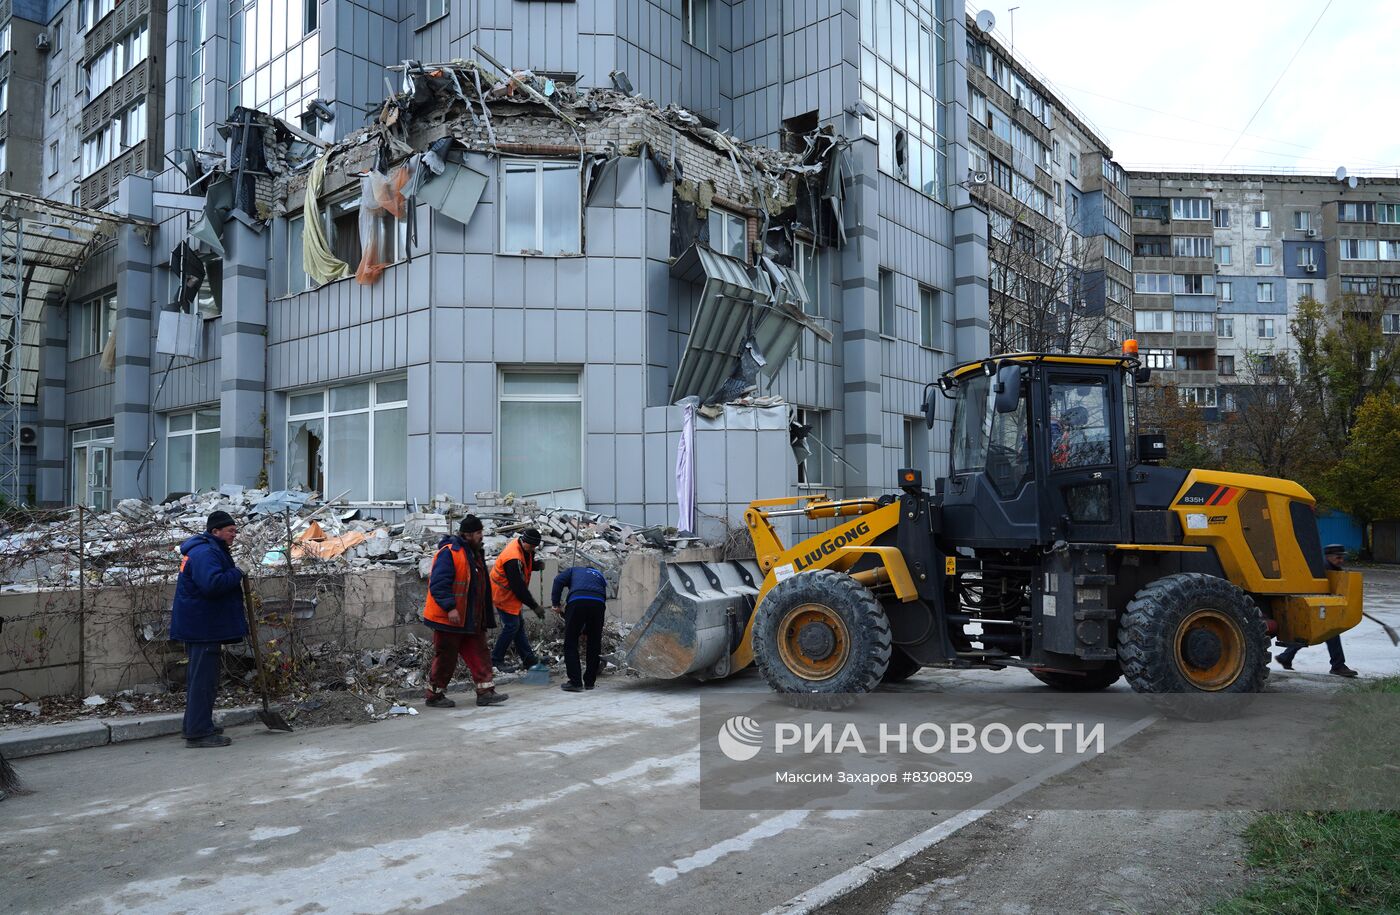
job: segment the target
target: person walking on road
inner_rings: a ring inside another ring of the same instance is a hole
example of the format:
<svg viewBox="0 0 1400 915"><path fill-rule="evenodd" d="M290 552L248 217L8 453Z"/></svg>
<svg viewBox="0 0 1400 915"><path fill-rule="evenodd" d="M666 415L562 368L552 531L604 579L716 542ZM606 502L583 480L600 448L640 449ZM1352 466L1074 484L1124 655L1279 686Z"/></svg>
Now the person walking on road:
<svg viewBox="0 0 1400 915"><path fill-rule="evenodd" d="M185 643L188 658L185 711L182 731L188 748L214 748L227 746L232 742L213 721L213 707L220 679L222 645L242 641L248 633L243 594L244 573L235 565L230 548L237 535L237 523L226 511L215 511L208 517L205 533L187 539L179 548L182 558L172 609L170 639Z"/></svg>
<svg viewBox="0 0 1400 915"><path fill-rule="evenodd" d="M1326 641L1331 666L1330 674L1353 679L1358 676L1357 672L1346 665L1340 634ZM1330 544L1324 550L1327 569L1341 571L1344 566L1345 548L1340 544ZM1292 663L1300 648L1295 646L1287 648L1275 658L1285 670L1293 670Z"/></svg>
<svg viewBox="0 0 1400 915"><path fill-rule="evenodd" d="M538 658L530 644L521 617L522 607L528 607L542 619L544 614L538 602L530 592L529 585L532 573L543 569L543 564L535 558L536 549L543 542L539 530L531 528L512 540L498 557L490 573L494 606L502 613L502 630L492 651L492 665L503 670L507 652L514 646L524 667L535 667L538 663Z"/></svg>
<svg viewBox="0 0 1400 915"><path fill-rule="evenodd" d="M594 689L599 668L601 643L607 596L607 582L602 572L592 566L577 566L561 570L553 581L551 598L552 610L563 617L565 629L563 649L568 679L561 687L564 691L575 692ZM586 665L581 670L578 644L581 634L586 638ZM568 591L567 606L560 606L564 590Z"/></svg>
<svg viewBox="0 0 1400 915"><path fill-rule="evenodd" d="M475 686L477 706L490 706L506 701L508 696L495 690L486 632L496 626L495 612L491 605L489 580L482 548L483 524L475 515L467 515L460 523L457 535L443 537L434 558L423 615L424 623L432 630L433 654L426 691L426 705L435 708L455 708L455 702L444 694L455 671L459 658L466 663Z"/></svg>

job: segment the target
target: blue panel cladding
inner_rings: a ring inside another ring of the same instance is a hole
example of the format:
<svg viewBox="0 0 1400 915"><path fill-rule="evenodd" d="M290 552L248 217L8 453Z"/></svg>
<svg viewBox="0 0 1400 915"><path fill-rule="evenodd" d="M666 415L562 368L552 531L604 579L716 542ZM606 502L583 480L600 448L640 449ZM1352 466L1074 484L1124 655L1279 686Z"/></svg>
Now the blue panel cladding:
<svg viewBox="0 0 1400 915"><path fill-rule="evenodd" d="M1099 191L1086 192L1081 195L1079 214L1079 221L1076 231L1081 235L1088 237L1106 234L1106 228L1117 229L1105 219L1104 212L1103 191ZM1121 236L1114 236L1121 241Z"/></svg>
<svg viewBox="0 0 1400 915"><path fill-rule="evenodd" d="M1212 295L1174 295L1173 300L1173 306L1175 311L1213 312L1217 310L1216 298Z"/></svg>
<svg viewBox="0 0 1400 915"><path fill-rule="evenodd" d="M1288 314L1286 283L1283 278L1250 276L1228 276L1222 275L1217 277L1217 282L1231 282L1232 302L1219 302L1218 309L1223 314L1275 314L1284 315ZM1273 286L1273 302L1259 302L1258 287L1262 284ZM1208 299L1208 297L1177 297L1178 302L1183 298L1195 298ZM1185 309L1189 310L1206 310L1204 309Z"/></svg>
<svg viewBox="0 0 1400 915"><path fill-rule="evenodd" d="M1327 266L1325 244L1320 241L1285 241L1283 243L1283 264L1285 277L1299 279L1327 279ZM1299 250L1312 250L1312 262L1317 268L1311 272L1299 265Z"/></svg>
<svg viewBox="0 0 1400 915"><path fill-rule="evenodd" d="M1105 296L1104 281L1105 271L1101 270L1085 271L1079 279L1080 296L1089 314L1103 314L1105 303Z"/></svg>

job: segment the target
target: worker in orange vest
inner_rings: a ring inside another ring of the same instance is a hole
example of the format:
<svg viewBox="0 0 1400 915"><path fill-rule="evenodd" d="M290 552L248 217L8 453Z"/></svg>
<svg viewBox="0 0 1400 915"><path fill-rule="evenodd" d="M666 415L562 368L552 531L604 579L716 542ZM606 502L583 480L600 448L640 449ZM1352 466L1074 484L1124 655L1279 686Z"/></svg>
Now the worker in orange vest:
<svg viewBox="0 0 1400 915"><path fill-rule="evenodd" d="M543 568L543 563L535 558L536 549L543 542L539 530L530 528L510 542L498 557L490 573L494 606L502 613L502 630L496 642L491 658L493 666L504 671L505 656L511 647L515 648L524 667L535 667L538 663L538 658L530 644L521 619L521 607L529 607L540 619L544 616L543 609L528 589L532 573Z"/></svg>
<svg viewBox="0 0 1400 915"><path fill-rule="evenodd" d="M427 685L426 706L440 708L454 707L456 703L445 695L445 689L454 674L459 657L466 662L476 688L478 706L488 706L504 702L509 696L495 691L485 632L496 625L483 549L483 524L476 516L468 515L460 522L458 535L444 537L434 558L423 615L424 623L431 629L434 652Z"/></svg>

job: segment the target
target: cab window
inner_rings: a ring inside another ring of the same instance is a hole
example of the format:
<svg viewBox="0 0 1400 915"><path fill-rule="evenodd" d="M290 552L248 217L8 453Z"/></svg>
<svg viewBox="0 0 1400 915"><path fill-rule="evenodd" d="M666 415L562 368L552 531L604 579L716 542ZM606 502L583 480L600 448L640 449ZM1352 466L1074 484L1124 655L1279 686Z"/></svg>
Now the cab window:
<svg viewBox="0 0 1400 915"><path fill-rule="evenodd" d="M1106 380L1094 377L1055 378L1049 386L1049 429L1050 465L1053 471L1107 465L1113 461L1110 428L1109 398Z"/></svg>

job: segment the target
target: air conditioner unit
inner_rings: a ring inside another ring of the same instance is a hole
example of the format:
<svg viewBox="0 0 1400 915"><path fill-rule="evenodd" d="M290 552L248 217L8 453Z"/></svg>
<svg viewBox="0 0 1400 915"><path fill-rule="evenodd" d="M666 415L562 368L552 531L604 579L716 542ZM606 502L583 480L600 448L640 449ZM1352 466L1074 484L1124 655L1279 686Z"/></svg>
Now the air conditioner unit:
<svg viewBox="0 0 1400 915"><path fill-rule="evenodd" d="M1319 231L1315 228L1306 228L1306 236L1310 238L1317 237Z"/></svg>
<svg viewBox="0 0 1400 915"><path fill-rule="evenodd" d="M1317 272L1317 265L1312 263L1304 265L1304 271L1307 273L1312 274Z"/></svg>
<svg viewBox="0 0 1400 915"><path fill-rule="evenodd" d="M35 42L35 49L41 53L47 53L51 48L51 40L47 33L41 32L36 35Z"/></svg>
<svg viewBox="0 0 1400 915"><path fill-rule="evenodd" d="M21 425L19 431L19 443L22 445L33 445L37 442L38 434L38 429L32 425Z"/></svg>

